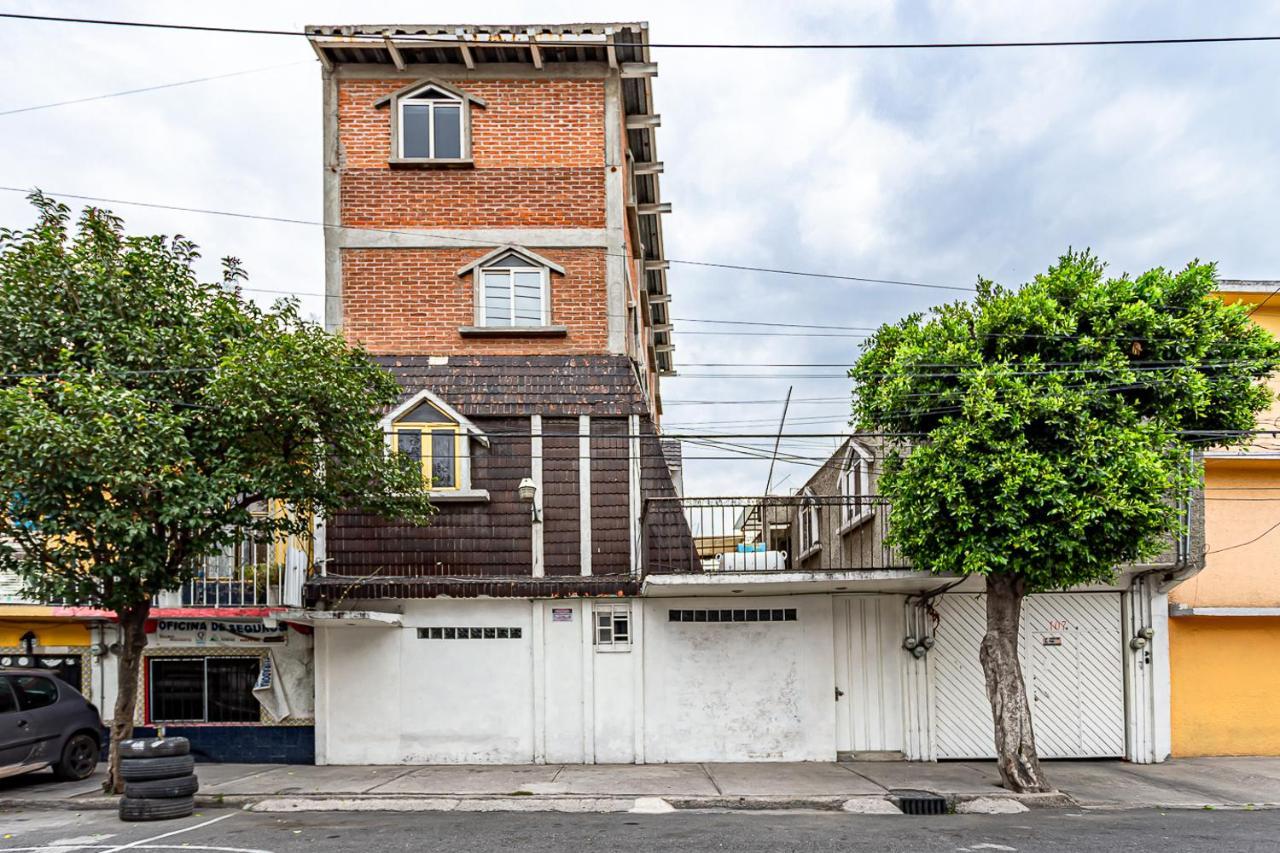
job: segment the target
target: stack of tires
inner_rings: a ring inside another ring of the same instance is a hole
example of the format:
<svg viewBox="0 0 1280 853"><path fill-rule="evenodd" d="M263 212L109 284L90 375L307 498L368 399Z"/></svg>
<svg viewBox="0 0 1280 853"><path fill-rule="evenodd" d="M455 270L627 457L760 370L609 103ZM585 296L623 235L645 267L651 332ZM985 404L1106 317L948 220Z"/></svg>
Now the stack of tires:
<svg viewBox="0 0 1280 853"><path fill-rule="evenodd" d="M125 783L125 793L119 804L119 818L124 821L146 821L185 817L192 814L194 807L193 796L198 789L198 780L194 772L194 758L190 754L189 740L180 737L123 740L120 745L120 774Z"/></svg>

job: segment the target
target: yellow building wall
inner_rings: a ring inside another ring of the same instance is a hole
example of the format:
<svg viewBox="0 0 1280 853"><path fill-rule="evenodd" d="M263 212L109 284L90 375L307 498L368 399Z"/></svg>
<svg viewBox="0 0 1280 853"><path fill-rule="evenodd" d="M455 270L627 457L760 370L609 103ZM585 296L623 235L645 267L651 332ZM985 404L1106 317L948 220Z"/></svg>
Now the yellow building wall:
<svg viewBox="0 0 1280 853"><path fill-rule="evenodd" d="M1236 292L1215 294L1229 304L1240 303L1249 306L1253 313L1250 319L1280 339L1280 295L1276 295L1271 291L1250 293ZM1260 414L1258 418L1258 428L1266 430L1280 429L1280 397L1278 397L1267 412ZM1280 436L1260 436L1252 443L1256 450L1274 452L1280 449ZM1273 392L1280 395L1280 376L1272 379L1269 384Z"/></svg>
<svg viewBox="0 0 1280 853"><path fill-rule="evenodd" d="M1179 617L1170 620L1172 752L1174 756L1235 755L1280 755L1280 725L1275 712L1280 705L1280 668L1272 663L1280 658L1280 617Z"/></svg>
<svg viewBox="0 0 1280 853"><path fill-rule="evenodd" d="M65 622L13 619L0 619L0 648L14 648L22 646L21 639L28 631L35 633L37 647L61 646L89 646L92 642L89 628L84 622Z"/></svg>
<svg viewBox="0 0 1280 853"><path fill-rule="evenodd" d="M1196 607L1280 607L1280 459L1210 458L1205 462L1205 535L1207 551L1204 570L1174 589L1169 595L1172 603Z"/></svg>

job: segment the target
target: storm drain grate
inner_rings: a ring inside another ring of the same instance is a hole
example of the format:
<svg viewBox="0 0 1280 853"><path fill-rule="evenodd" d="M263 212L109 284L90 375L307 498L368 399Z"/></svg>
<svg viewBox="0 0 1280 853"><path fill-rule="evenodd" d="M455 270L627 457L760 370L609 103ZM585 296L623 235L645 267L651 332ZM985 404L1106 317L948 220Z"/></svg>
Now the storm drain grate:
<svg viewBox="0 0 1280 853"><path fill-rule="evenodd" d="M942 815L947 813L947 802L945 798L931 792L916 790L894 790L889 792L902 812L908 815Z"/></svg>

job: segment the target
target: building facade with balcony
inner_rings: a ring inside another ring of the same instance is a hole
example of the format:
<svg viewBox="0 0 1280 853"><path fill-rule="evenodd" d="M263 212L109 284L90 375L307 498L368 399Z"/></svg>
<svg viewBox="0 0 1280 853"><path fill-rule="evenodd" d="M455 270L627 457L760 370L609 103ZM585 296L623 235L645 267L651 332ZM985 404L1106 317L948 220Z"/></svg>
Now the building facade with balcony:
<svg viewBox="0 0 1280 853"><path fill-rule="evenodd" d="M642 598L651 645L645 649L646 673L685 703L716 696L704 720L683 724L689 739L667 745L666 760L901 758L912 760L979 759L994 757L993 725L978 654L986 617L982 581L921 572L887 544L890 506L878 493L878 476L887 448L875 439L854 435L845 440L794 495L650 500L645 509ZM1147 564L1119 566L1112 582L1063 592L1029 595L1024 604L1020 650L1040 755L1047 758L1116 758L1145 763L1162 761L1170 755L1170 638L1167 592L1203 565L1203 510L1196 499L1185 504L1187 529L1169 537L1168 549ZM691 536L671 523L683 517Z"/></svg>
<svg viewBox="0 0 1280 853"><path fill-rule="evenodd" d="M314 629L316 762L333 764L570 762L831 761L848 754L926 760L987 757L993 740L976 647L983 626L980 587L917 570L886 546L888 507L875 494L881 447L851 437L796 495L709 499L683 495L676 456L660 437L661 378L672 370L655 111L645 24L516 27L311 27L306 31L323 67L327 325L364 345L404 388L400 403L381 417L389 449L419 461L439 512L425 528L349 511L318 530L314 574L305 584L305 606L279 615L277 621ZM1028 600L1022 645L1045 755L1161 760L1170 753L1166 584L1193 570L1201 545L1194 510L1189 532L1152 565L1121 567L1113 584Z"/></svg>

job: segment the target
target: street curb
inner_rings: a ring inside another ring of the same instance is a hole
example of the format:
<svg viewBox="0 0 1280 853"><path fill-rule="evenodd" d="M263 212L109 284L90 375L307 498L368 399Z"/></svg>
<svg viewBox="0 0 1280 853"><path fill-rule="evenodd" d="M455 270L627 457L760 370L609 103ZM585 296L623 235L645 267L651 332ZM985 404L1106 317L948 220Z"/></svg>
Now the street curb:
<svg viewBox="0 0 1280 853"><path fill-rule="evenodd" d="M1066 793L1059 791L1022 794L995 788L992 792L959 794L943 792L936 792L947 799L949 807L953 810L960 804L982 799L1011 800L1018 802L1030 809L1059 808L1077 808L1081 805Z"/></svg>
<svg viewBox="0 0 1280 853"><path fill-rule="evenodd" d="M662 800L675 810L700 810L713 809L737 811L806 810L840 812L850 800L882 799L893 803L892 795L795 796L784 795L739 797L727 796L583 795L566 794L522 796L473 794L467 795L421 795L413 796L308 794L254 795L195 794L196 808L240 808L252 811L408 811L623 812L631 811L641 799L650 804ZM1207 809L1234 810L1259 810L1279 808L1278 803L1230 804L1186 804L1170 805L1150 803L1089 804L1078 802L1065 793L1019 794L998 789L983 793L963 793L924 789L946 799L951 812L960 804L979 799L1013 799L1030 809L1077 808L1098 811L1143 809L1184 810ZM7 799L0 803L0 811L18 809L82 811L117 809L118 797L96 795L64 799Z"/></svg>

